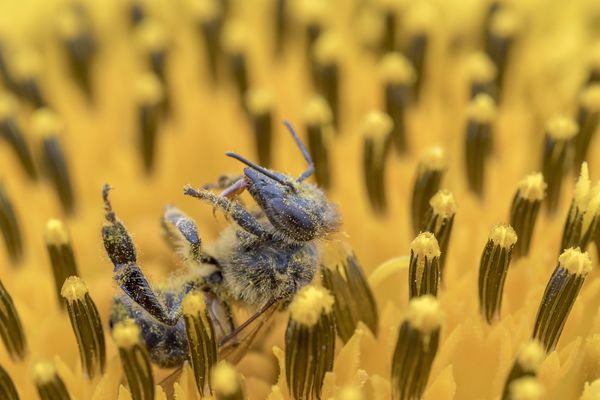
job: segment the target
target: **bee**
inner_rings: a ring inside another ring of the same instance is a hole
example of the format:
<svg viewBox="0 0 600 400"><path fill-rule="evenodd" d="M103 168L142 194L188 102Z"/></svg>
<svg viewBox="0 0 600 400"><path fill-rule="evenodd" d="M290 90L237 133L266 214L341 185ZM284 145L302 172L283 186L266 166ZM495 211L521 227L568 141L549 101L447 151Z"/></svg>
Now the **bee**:
<svg viewBox="0 0 600 400"><path fill-rule="evenodd" d="M133 318L139 324L143 340L154 363L165 368L180 367L188 357L188 347L184 323L181 317L181 305L186 294L195 290L202 290L218 337L220 357L236 361L243 355L256 333L277 310L285 307L297 291L311 282L315 276L319 262L319 241L338 231L342 223L336 207L318 187L305 181L314 173L314 165L309 153L292 126L284 122L309 166L298 178L262 167L231 151L225 154L247 165L238 179L223 179L229 185L218 195L206 188L194 189L190 186L184 187L184 194L198 199L223 212L231 222L221 233L214 246L213 255L204 249L195 221L174 206L167 206L161 221L166 236L172 245L188 262L190 271L161 285L151 286L138 263L135 247L124 224L116 217L108 197L110 188L107 184L103 190L106 222L101 229L106 251L114 266L114 279L123 291L114 297L110 325L126 318ZM229 308L234 304L256 311L248 320L236 327ZM257 205L249 210L236 197L246 190Z"/></svg>

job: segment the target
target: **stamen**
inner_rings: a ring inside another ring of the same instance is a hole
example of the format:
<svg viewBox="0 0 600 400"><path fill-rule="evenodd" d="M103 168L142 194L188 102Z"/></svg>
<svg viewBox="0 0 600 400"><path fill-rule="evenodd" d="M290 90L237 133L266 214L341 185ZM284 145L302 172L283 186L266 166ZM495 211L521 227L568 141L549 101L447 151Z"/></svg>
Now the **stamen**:
<svg viewBox="0 0 600 400"><path fill-rule="evenodd" d="M315 165L315 176L318 186L326 190L331 187L330 159L329 152L330 144L333 138L332 114L328 104L322 97L316 96L309 101L304 111L304 119L306 126L309 150Z"/></svg>
<svg viewBox="0 0 600 400"><path fill-rule="evenodd" d="M324 28L324 24L328 16L327 14L326 3L319 0L303 0L299 2L299 7L297 13L299 14L299 18L303 23L305 27L306 43L306 59L310 61L313 56L313 48L317 40L320 36Z"/></svg>
<svg viewBox="0 0 600 400"><path fill-rule="evenodd" d="M197 387L201 397L211 390L206 390L211 380L211 370L217 362L217 343L213 326L207 310L202 293L190 293L185 298L183 302L183 313L186 329L190 353L190 358L195 377Z"/></svg>
<svg viewBox="0 0 600 400"><path fill-rule="evenodd" d="M268 168L272 165L273 117L273 102L272 93L264 89L251 89L246 95L246 102L253 127L254 135L255 151L258 156L259 164Z"/></svg>
<svg viewBox="0 0 600 400"><path fill-rule="evenodd" d="M595 83L583 89L579 99L579 108L577 116L577 122L579 126L579 133L574 137L575 155L575 166L579 166L582 162L587 160L589 147L600 123L600 83Z"/></svg>
<svg viewBox="0 0 600 400"><path fill-rule="evenodd" d="M438 348L441 324L444 317L438 301L432 296L427 295L410 300L407 318L401 325L392 361L392 368L391 379L393 400L409 400L422 398L436 353Z"/></svg>
<svg viewBox="0 0 600 400"><path fill-rule="evenodd" d="M398 19L399 21L398 15L399 13L398 6L400 2L392 0L388 0L381 2L384 21L384 32L381 45L381 50L384 52L392 52L398 50Z"/></svg>
<svg viewBox="0 0 600 400"><path fill-rule="evenodd" d="M45 107L47 103L44 98L41 91L39 78L42 67L42 61L40 55L31 49L22 49L16 53L12 59L11 72L18 90L19 96L27 101L35 108Z"/></svg>
<svg viewBox="0 0 600 400"><path fill-rule="evenodd" d="M14 79L12 70L10 65L7 59L7 50L6 42L5 44L1 38L0 41L0 77L5 88L16 94L18 90L17 85Z"/></svg>
<svg viewBox="0 0 600 400"><path fill-rule="evenodd" d="M590 57L590 64L589 75L587 80L586 85L592 85L600 82L600 45L596 45L591 52Z"/></svg>
<svg viewBox="0 0 600 400"><path fill-rule="evenodd" d="M22 260L24 251L23 248L23 240L20 227L15 212L13 204L5 188L3 183L0 182L0 230L2 234L11 263L15 265L19 263Z"/></svg>
<svg viewBox="0 0 600 400"><path fill-rule="evenodd" d="M386 114L378 111L374 111L367 114L363 122L362 131L364 136L363 147L363 170L366 188L372 210L377 214L381 214L385 213L387 206L385 187L385 173L387 156L389 151L390 143L390 133L393 127L392 119Z"/></svg>
<svg viewBox="0 0 600 400"><path fill-rule="evenodd" d="M411 254L409 266L409 300L419 296L430 295L436 296L440 279L440 270L439 265L440 249L437 241L434 235L430 232L420 233L411 243Z"/></svg>
<svg viewBox="0 0 600 400"><path fill-rule="evenodd" d="M41 400L70 400L71 398L63 381L57 373L55 366L51 362L42 361L35 364L32 369L32 378Z"/></svg>
<svg viewBox="0 0 600 400"><path fill-rule="evenodd" d="M443 282L445 264L447 256L449 242L452 230L453 222L457 207L456 202L452 193L446 190L440 190L432 197L429 203L430 207L427 212L424 219L425 223L422 230L432 232L438 241L441 253L439 262L440 272L440 278Z"/></svg>
<svg viewBox="0 0 600 400"><path fill-rule="evenodd" d="M332 370L335 346L335 328L332 310L334 299L326 289L313 286L306 286L297 293L289 307L290 315L285 336L285 373L289 390L292 398L299 399L319 399L325 373Z"/></svg>
<svg viewBox="0 0 600 400"><path fill-rule="evenodd" d="M497 70L495 65L490 59L487 54L478 52L473 54L469 59L467 66L467 73L470 84L470 98L475 98L479 93L484 93L495 99L496 97L496 82Z"/></svg>
<svg viewBox="0 0 600 400"><path fill-rule="evenodd" d="M77 3L72 5L69 9L60 14L57 21L58 32L62 39L67 53L70 68L72 76L87 96L91 99L93 94L91 78L92 69L92 62L96 52L96 42L89 25L87 11L83 8L82 4Z"/></svg>
<svg viewBox="0 0 600 400"><path fill-rule="evenodd" d="M592 269L591 260L587 252L583 252L578 248L569 248L560 255L558 264L548 282L538 311L532 337L540 342L547 353L554 351L567 318L587 275Z"/></svg>
<svg viewBox="0 0 600 400"><path fill-rule="evenodd" d="M156 155L156 141L161 122L161 105L165 95L164 88L159 78L152 73L145 73L137 78L136 85L138 127L138 138L145 172L149 174L153 171Z"/></svg>
<svg viewBox="0 0 600 400"><path fill-rule="evenodd" d="M285 41L289 33L288 30L289 30L288 25L290 23L288 15L289 11L290 13L289 7L290 3L289 0L276 0L274 5L275 35L275 54L278 58L283 55Z"/></svg>
<svg viewBox="0 0 600 400"><path fill-rule="evenodd" d="M221 53L220 44L223 20L221 4L216 0L188 0L188 7L193 18L202 36L204 43L208 68L213 83L217 82L219 73L219 64Z"/></svg>
<svg viewBox="0 0 600 400"><path fill-rule="evenodd" d="M311 67L313 72L316 91L326 100L329 105L332 112L334 126L339 130L340 116L340 106L339 102L340 96L340 56L342 44L340 38L335 34L328 32L319 37L319 39L315 42L313 50L313 62Z"/></svg>
<svg viewBox="0 0 600 400"><path fill-rule="evenodd" d="M561 251L571 247L579 247L585 250L595 231L600 217L600 181L592 188L587 164L585 161L581 166L581 172L578 180L575 186L575 191L569 212L565 224L561 244Z"/></svg>
<svg viewBox="0 0 600 400"><path fill-rule="evenodd" d="M147 18L136 28L136 40L143 54L147 57L150 68L155 75L159 77L163 85L167 86L166 75L166 63L167 51L169 44L169 38L165 27L155 20Z"/></svg>
<svg viewBox="0 0 600 400"><path fill-rule="evenodd" d="M146 349L140 342L140 329L133 320L126 320L115 324L112 334L114 340L119 349L119 353L122 365L133 400L154 400L154 383L149 356Z"/></svg>
<svg viewBox="0 0 600 400"><path fill-rule="evenodd" d="M17 98L6 92L0 95L0 134L8 143L14 151L20 163L30 179L36 180L37 176L31 152L29 146L17 121L18 103Z"/></svg>
<svg viewBox="0 0 600 400"><path fill-rule="evenodd" d="M577 124L571 119L566 117L558 116L549 120L546 126L546 132L544 140L541 171L547 183L547 199L546 204L548 214L554 214L558 208L561 196L562 183L566 174L570 171L574 154L572 138L577 134L578 128Z"/></svg>
<svg viewBox="0 0 600 400"><path fill-rule="evenodd" d="M511 387L514 382L525 377L535 377L546 355L545 350L537 340L531 340L522 347L507 378L504 388L502 399L506 400L510 399Z"/></svg>
<svg viewBox="0 0 600 400"><path fill-rule="evenodd" d="M494 101L488 94L480 93L469 103L466 114L468 119L465 138L465 155L467 182L470 190L474 192L478 197L482 197L484 192L485 173L487 160L491 154L493 149L492 125L495 118L496 110L496 106Z"/></svg>
<svg viewBox="0 0 600 400"><path fill-rule="evenodd" d="M63 222L57 219L51 219L46 223L45 234L45 239L54 278L56 294L61 308L64 308L65 304L62 299L61 292L65 280L69 277L78 275L78 270L74 255L71 239L66 227Z"/></svg>
<svg viewBox="0 0 600 400"><path fill-rule="evenodd" d="M416 236L420 232L426 223L425 214L429 206L429 202L431 198L439 189L442 178L447 166L446 156L443 148L436 146L427 150L422 156L417 167L412 193L411 204L411 212L413 232Z"/></svg>
<svg viewBox="0 0 600 400"><path fill-rule="evenodd" d="M238 374L232 365L226 361L220 361L214 368L212 372L211 384L217 400L241 400L245 399L240 380Z"/></svg>
<svg viewBox="0 0 600 400"><path fill-rule="evenodd" d="M31 119L32 129L36 136L41 137L41 155L43 168L43 172L54 187L57 193L64 211L68 214L73 214L75 207L75 198L67 161L63 149L61 142L59 137L63 130L62 122L56 113L49 109L43 108L35 111L32 115Z"/></svg>
<svg viewBox="0 0 600 400"><path fill-rule="evenodd" d="M250 85L249 68L247 58L247 37L248 33L245 27L240 22L232 21L226 24L223 31L222 40L222 46L229 60L229 68L236 88L243 107L245 108L245 103L243 100Z"/></svg>
<svg viewBox="0 0 600 400"><path fill-rule="evenodd" d="M128 9L128 17L131 27L137 27L144 19L147 13L145 7L145 0L129 0Z"/></svg>
<svg viewBox="0 0 600 400"><path fill-rule="evenodd" d="M341 339L346 342L351 338L355 331L359 321L364 322L375 336L378 331L378 314L376 302L362 269L350 249L345 249L337 254L331 254L323 258L321 270L323 286L333 294L335 301L333 307L336 330Z"/></svg>
<svg viewBox="0 0 600 400"><path fill-rule="evenodd" d="M432 6L427 3L414 3L408 10L403 19L408 36L407 58L414 67L416 78L414 85L414 98L418 101L424 80L425 70L425 64L430 32L436 20L435 12Z"/></svg>
<svg viewBox="0 0 600 400"><path fill-rule="evenodd" d="M504 82L507 67L514 42L520 28L520 22L515 12L507 7L502 6L491 15L488 40L486 44L486 51L496 66L497 70L496 83L500 93Z"/></svg>
<svg viewBox="0 0 600 400"><path fill-rule="evenodd" d="M536 377L524 377L514 381L510 386L508 399L513 400L540 400L544 398L545 390L543 386Z"/></svg>
<svg viewBox="0 0 600 400"><path fill-rule="evenodd" d="M84 282L79 278L75 276L71 276L65 280L61 293L66 302L70 320L74 332L78 343L81 363L84 374L90 379L103 374L105 367L105 358L106 360L104 334L102 326L102 322L96 306L92 299Z"/></svg>
<svg viewBox="0 0 600 400"><path fill-rule="evenodd" d="M479 298L480 310L487 323L492 323L495 319L499 319L504 285L506 276L511 259L512 250L517 240L517 236L513 228L509 225L496 225L491 228L488 240L482 254L480 263L479 276Z"/></svg>
<svg viewBox="0 0 600 400"><path fill-rule="evenodd" d="M539 212L541 204L545 196L546 183L544 181L544 176L540 173L535 173L527 176L519 182L519 187L513 199L510 212L510 224L514 229L519 239L513 250L514 257L517 258L528 255L530 247L531 240Z"/></svg>
<svg viewBox="0 0 600 400"><path fill-rule="evenodd" d="M406 133L406 109L411 101L413 88L415 81L415 71L409 61L399 53L388 53L383 57L379 67L381 77L384 87L384 93L385 111L391 118L393 122L393 127L391 135L395 147L399 154L405 154L408 148Z"/></svg>
<svg viewBox="0 0 600 400"><path fill-rule="evenodd" d="M11 378L5 370L0 365L0 398L7 400L20 400L15 386Z"/></svg>
<svg viewBox="0 0 600 400"><path fill-rule="evenodd" d="M17 361L21 360L25 357L27 350L26 340L20 319L14 305L12 298L0 280L0 335L9 355L12 360Z"/></svg>

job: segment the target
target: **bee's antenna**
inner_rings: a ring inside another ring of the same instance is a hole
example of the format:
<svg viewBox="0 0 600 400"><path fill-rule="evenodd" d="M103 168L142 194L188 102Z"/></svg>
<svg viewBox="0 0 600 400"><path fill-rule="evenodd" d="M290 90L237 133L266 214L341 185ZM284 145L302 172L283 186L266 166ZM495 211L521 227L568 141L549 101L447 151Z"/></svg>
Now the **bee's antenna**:
<svg viewBox="0 0 600 400"><path fill-rule="evenodd" d="M107 183L103 185L102 192L102 196L105 207L105 217L107 221L112 223L116 222L116 217L111 205L109 198L109 191L113 188L108 184Z"/></svg>
<svg viewBox="0 0 600 400"><path fill-rule="evenodd" d="M308 169L300 175L300 176L296 181L301 182L313 174L314 170L314 164L310 155L310 154L302 142L297 133L289 121L285 120L283 122L284 124L290 132L301 152L305 159L309 165Z"/></svg>
<svg viewBox="0 0 600 400"><path fill-rule="evenodd" d="M293 188L293 185L289 182L278 177L274 174L265 168L258 165L248 160L242 156L236 153L227 151L225 154L227 156L235 159L243 163L249 167L253 169L274 180L283 185L289 186Z"/></svg>

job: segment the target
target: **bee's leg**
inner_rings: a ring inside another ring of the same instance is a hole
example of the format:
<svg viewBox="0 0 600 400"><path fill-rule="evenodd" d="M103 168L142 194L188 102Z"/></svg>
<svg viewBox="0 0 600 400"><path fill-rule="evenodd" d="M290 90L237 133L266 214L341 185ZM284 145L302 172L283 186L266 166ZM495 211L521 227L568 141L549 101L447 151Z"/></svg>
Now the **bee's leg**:
<svg viewBox="0 0 600 400"><path fill-rule="evenodd" d="M218 178L217 182L205 184L200 188L206 190L211 190L216 189L221 190L225 189L233 184L243 177L239 175L222 175Z"/></svg>
<svg viewBox="0 0 600 400"><path fill-rule="evenodd" d="M247 185L246 180L242 177L224 189L220 194L221 197L225 197L229 199L233 198L240 194L246 189Z"/></svg>
<svg viewBox="0 0 600 400"><path fill-rule="evenodd" d="M190 259L202 264L211 264L219 268L218 263L216 259L203 251L202 252L201 241L197 227L193 219L172 205L166 205L164 213L161 222L166 238L172 247L185 258Z"/></svg>
<svg viewBox="0 0 600 400"><path fill-rule="evenodd" d="M197 191L187 185L184 189L184 194L202 200L222 209L225 214L230 217L241 227L248 232L261 238L268 238L271 236L258 221L245 209L239 204L230 200L225 197L218 196L211 192L204 190Z"/></svg>

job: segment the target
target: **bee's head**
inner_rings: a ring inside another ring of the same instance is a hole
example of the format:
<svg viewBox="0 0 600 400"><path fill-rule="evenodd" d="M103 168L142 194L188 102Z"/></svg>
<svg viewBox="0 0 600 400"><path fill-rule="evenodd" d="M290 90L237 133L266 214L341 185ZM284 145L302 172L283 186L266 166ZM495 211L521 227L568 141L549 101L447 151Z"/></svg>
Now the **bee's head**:
<svg viewBox="0 0 600 400"><path fill-rule="evenodd" d="M294 241L305 242L321 237L336 230L339 225L339 217L334 205L329 202L321 191L313 185L303 182L307 178L314 172L314 165L309 154L290 124L285 122L302 153L309 164L309 168L297 179L287 175L261 167L249 161L238 154L229 152L225 153L249 166L244 169L244 177L247 189L276 230L284 236Z"/></svg>

